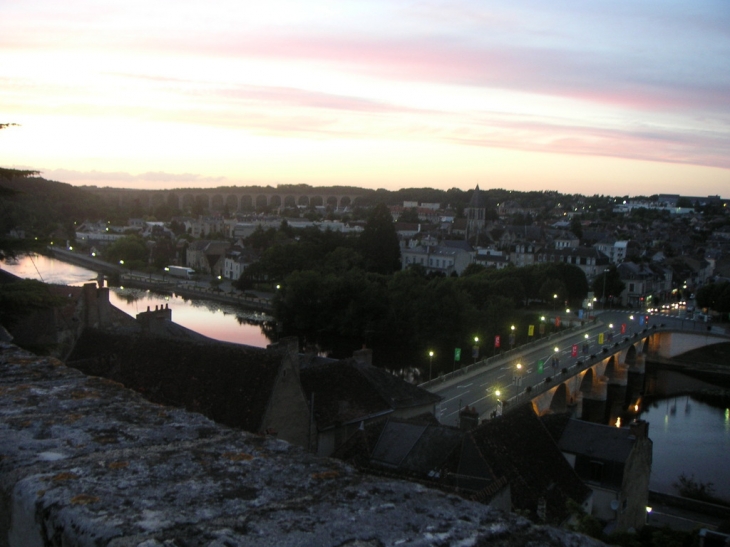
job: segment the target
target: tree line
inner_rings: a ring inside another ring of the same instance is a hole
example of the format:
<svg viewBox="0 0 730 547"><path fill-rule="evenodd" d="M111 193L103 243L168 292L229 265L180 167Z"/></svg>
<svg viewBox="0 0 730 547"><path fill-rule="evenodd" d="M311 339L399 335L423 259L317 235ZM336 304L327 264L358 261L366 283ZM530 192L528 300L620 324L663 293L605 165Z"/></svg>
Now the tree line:
<svg viewBox="0 0 730 547"><path fill-rule="evenodd" d="M363 232L356 236L310 228L295 232L284 224L281 229L257 230L246 242L261 251L261 259L247 269L237 284L244 291L264 282L275 288L275 314L281 335L299 335L305 343L332 350L339 356L345 356L364 345L373 349L375 363L394 368L425 364L429 350L434 352L433 373L448 372L456 365L471 362L475 336L482 354L492 352L494 336L503 335L502 349L508 347L511 324L518 324L517 343L526 341L529 321L538 329L539 317L525 312L531 303L563 310L565 304L576 306L585 298L589 287L582 269L572 265L554 263L498 270L472 265L460 276L429 275L420 264L400 270L400 250L392 218L387 208L381 204L371 210ZM454 348L464 349L462 361L455 362Z"/></svg>

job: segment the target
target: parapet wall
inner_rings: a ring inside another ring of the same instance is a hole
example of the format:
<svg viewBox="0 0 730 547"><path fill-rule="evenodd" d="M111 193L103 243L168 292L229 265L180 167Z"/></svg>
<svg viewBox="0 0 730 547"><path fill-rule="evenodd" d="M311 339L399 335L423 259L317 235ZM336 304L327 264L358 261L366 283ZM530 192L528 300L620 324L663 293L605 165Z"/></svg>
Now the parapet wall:
<svg viewBox="0 0 730 547"><path fill-rule="evenodd" d="M264 546L505 545L539 544L549 546L600 545L584 537L553 528L536 526L521 518L502 515L489 507L409 483L384 480L361 474L337 460L319 458L281 440L246 433L218 425L199 414L154 404L115 382L85 375L54 359L38 357L9 344L0 344L0 547L93 546Z"/></svg>

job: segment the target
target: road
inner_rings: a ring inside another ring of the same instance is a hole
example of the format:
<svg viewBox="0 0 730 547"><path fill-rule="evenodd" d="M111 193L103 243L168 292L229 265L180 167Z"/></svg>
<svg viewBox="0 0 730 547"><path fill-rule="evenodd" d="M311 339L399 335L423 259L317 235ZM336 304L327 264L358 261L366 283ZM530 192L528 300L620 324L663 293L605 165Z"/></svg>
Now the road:
<svg viewBox="0 0 730 547"><path fill-rule="evenodd" d="M706 324L694 321L673 317L606 310L597 316L596 321L563 337L535 343L502 359L497 358L486 366L440 383L433 383L426 389L444 398L437 409L437 417L442 424L458 426L458 412L467 405L477 411L481 419L488 418L493 411L497 410L499 400L506 400L523 391L528 386L532 386L574 364L577 360L599 352L605 346L657 323L684 329L701 330L706 329ZM553 358L557 359L557 366L553 366Z"/></svg>

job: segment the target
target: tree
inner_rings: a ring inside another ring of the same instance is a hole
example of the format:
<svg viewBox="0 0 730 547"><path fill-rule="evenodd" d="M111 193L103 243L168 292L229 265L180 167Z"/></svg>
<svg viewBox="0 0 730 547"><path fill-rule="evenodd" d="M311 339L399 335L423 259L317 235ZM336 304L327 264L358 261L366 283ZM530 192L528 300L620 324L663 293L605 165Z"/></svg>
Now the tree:
<svg viewBox="0 0 730 547"><path fill-rule="evenodd" d="M594 279L592 286L593 294L603 302L604 296L606 301L619 297L625 288L625 284L621 280L620 275L615 265L608 267L608 271L604 271ZM604 293L604 282L605 284L605 296Z"/></svg>
<svg viewBox="0 0 730 547"><path fill-rule="evenodd" d="M583 235L583 231L581 222L579 217L575 216L571 219L570 230L578 239L582 239Z"/></svg>
<svg viewBox="0 0 730 547"><path fill-rule="evenodd" d="M397 221L399 223L419 223L420 221L416 207L412 207L404 210L400 215Z"/></svg>
<svg viewBox="0 0 730 547"><path fill-rule="evenodd" d="M373 208L368 216L367 223L359 239L359 247L364 260L367 271L384 274L390 274L400 269L400 248L395 228L390 211L384 203L380 203Z"/></svg>
<svg viewBox="0 0 730 547"><path fill-rule="evenodd" d="M140 263L146 264L149 255L149 251L143 239L139 236L133 235L120 238L109 246L105 253L107 261L114 263L118 263L123 260L126 266L132 267Z"/></svg>
<svg viewBox="0 0 730 547"><path fill-rule="evenodd" d="M730 312L730 282L724 282L707 284L701 287L696 294L696 303L701 308L708 308L720 312Z"/></svg>

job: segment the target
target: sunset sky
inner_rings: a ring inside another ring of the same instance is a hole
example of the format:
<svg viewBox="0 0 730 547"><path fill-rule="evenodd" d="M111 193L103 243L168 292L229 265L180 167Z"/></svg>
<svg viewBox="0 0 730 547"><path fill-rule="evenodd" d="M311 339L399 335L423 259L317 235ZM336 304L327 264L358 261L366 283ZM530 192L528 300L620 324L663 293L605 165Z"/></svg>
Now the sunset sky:
<svg viewBox="0 0 730 547"><path fill-rule="evenodd" d="M0 166L40 170L46 178L76 184L138 188L208 187L224 185L333 184L375 188L427 187L468 189L474 187L616 195L672 194L730 196L730 3L726 0L511 0L386 1L184 0L3 0L0 4L0 122L20 124L0 131Z"/></svg>

